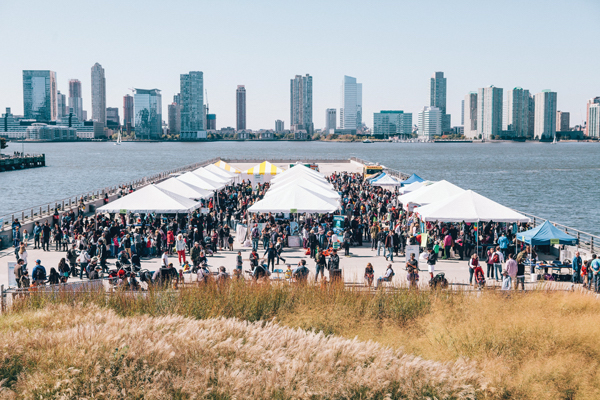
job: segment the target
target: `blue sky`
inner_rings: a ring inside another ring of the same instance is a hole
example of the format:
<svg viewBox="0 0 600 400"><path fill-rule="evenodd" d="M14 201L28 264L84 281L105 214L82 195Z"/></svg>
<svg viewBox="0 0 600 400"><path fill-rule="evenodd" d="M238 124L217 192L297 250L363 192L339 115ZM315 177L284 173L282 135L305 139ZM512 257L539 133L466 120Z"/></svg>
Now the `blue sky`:
<svg viewBox="0 0 600 400"><path fill-rule="evenodd" d="M0 110L11 106L15 114L22 114L22 69L48 69L56 71L59 91L68 95L68 80L73 78L82 80L85 108L91 115L90 78L92 64L99 62L106 70L107 106L119 107L122 118L122 98L132 87L161 89L163 96L163 119L173 95L179 91L179 74L194 70L203 71L211 113L217 113L217 127L235 126L235 91L238 84L246 84L248 125L251 129L274 128L274 121L281 118L289 128L289 81L297 74L311 74L313 78L313 114L316 129L324 126L326 108L340 108L340 86L343 75L355 76L363 85L363 119L371 127L373 111L399 109L416 114L429 100L429 79L434 71L443 71L448 79L447 106L454 126L460 124L460 102L468 92L491 85L508 89L519 86L536 93L544 89L558 91L558 109L571 112L572 126L585 119L585 101L600 94L600 0L544 1L489 1L485 0L425 1L212 1L82 1L0 1L0 35L3 39L0 60Z"/></svg>

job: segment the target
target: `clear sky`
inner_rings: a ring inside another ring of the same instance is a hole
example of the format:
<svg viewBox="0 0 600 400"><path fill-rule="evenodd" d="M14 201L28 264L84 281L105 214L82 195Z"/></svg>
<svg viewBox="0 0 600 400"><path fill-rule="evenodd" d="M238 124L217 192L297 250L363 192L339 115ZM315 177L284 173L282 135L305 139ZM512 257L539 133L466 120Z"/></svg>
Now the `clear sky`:
<svg viewBox="0 0 600 400"><path fill-rule="evenodd" d="M97 61L106 69L107 107L118 107L122 119L122 97L132 88L161 88L163 97L163 119L167 119L167 106L179 89L179 74L194 70L203 71L211 113L217 113L217 128L235 125L235 91L237 85L245 84L247 92L247 124L249 129L274 128L275 119L282 119L289 129L290 79L297 74L313 75L313 112L315 128L324 128L326 108L340 108L340 87L343 75L355 76L363 85L363 120L372 127L373 111L398 109L415 113L429 102L429 79L434 71L443 71L447 78L447 109L452 115L452 125L460 125L461 101L468 92L491 84L506 90L519 86L536 93L548 88L558 93L558 110L571 112L571 126L585 120L585 100L600 95L600 0L504 0L500 1L472 0L339 1L335 0L276 1L118 0L54 0L18 1L0 0L0 36L3 42L0 57L0 112L11 106L15 115L23 112L22 69L50 69L57 73L58 89L68 97L68 79L82 80L84 108L91 117L91 67Z"/></svg>

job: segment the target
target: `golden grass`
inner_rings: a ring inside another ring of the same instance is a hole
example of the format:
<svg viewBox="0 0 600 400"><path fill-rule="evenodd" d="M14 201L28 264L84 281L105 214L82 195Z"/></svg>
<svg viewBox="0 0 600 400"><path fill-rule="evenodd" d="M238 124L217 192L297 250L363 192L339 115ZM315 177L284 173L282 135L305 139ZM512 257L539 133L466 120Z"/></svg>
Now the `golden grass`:
<svg viewBox="0 0 600 400"><path fill-rule="evenodd" d="M401 358L408 354L443 364L431 364L439 368L454 364L475 365L484 380L460 371L455 377L468 375L477 399L600 399L600 374L598 365L600 358L600 304L596 297L580 293L534 291L526 293L498 293L412 292L405 290L376 294L335 287L272 285L252 286L240 282L225 286L208 285L201 288L188 288L178 291L156 291L144 296L89 294L60 294L52 298L34 295L15 304L13 315L0 319L0 335L28 326L32 309L45 310L57 303L67 304L77 310L86 307L98 307L114 311L126 321L153 320L147 316L173 318L174 314L201 320L220 317L237 318L247 321L276 321L279 325L303 329L303 335L311 331L322 332L323 341L331 335L344 337L357 345L371 346L369 340L400 351L396 356ZM363 383L361 387L338 392L329 392L316 385L311 398L384 398L387 389ZM445 395L448 386L440 385L437 398L460 398L474 392ZM294 392L284 391L282 395L262 392L263 398L296 398ZM396 392L391 398L419 398L418 392ZM182 373L190 367L184 358L179 366ZM228 389L222 393L225 399L236 394ZM5 361L2 367L13 374L9 364ZM319 375L309 374L310 385ZM220 380L215 388L226 388ZM279 356L287 358L284 350ZM426 389L420 395L427 396Z"/></svg>

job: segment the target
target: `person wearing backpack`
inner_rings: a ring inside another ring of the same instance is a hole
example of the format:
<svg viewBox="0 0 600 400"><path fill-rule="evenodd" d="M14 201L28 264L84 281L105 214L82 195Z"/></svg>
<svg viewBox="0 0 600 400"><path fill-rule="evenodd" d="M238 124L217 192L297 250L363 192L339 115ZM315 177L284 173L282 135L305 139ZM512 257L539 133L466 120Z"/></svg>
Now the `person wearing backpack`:
<svg viewBox="0 0 600 400"><path fill-rule="evenodd" d="M33 269L32 274L33 284L37 286L45 284L46 278L46 271L45 267L41 265L41 260L38 259L34 268Z"/></svg>
<svg viewBox="0 0 600 400"><path fill-rule="evenodd" d="M23 259L19 259L21 260L18 260L17 264L14 269L14 273L18 288L21 288L21 277L22 277L25 270L24 263Z"/></svg>

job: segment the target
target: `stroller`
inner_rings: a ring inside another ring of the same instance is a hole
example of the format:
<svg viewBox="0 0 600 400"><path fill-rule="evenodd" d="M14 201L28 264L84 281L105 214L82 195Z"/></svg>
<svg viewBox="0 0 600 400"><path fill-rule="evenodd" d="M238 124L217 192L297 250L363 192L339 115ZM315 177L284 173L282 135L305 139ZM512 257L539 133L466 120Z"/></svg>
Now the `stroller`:
<svg viewBox="0 0 600 400"><path fill-rule="evenodd" d="M435 289L439 288L444 289L448 287L448 282L446 278L445 277L445 273L442 272L437 274L434 278L432 278L429 282L430 287Z"/></svg>

